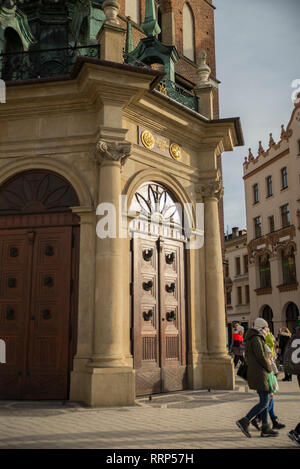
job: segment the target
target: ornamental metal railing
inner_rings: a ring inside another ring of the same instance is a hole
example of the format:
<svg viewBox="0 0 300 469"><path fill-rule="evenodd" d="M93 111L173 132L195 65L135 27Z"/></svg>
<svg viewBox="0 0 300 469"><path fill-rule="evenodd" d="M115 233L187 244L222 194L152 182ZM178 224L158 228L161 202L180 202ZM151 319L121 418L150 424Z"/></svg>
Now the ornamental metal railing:
<svg viewBox="0 0 300 469"><path fill-rule="evenodd" d="M192 91L185 88L177 83L172 81L165 77L155 88L159 92L190 109L198 113L198 99L196 95ZM147 68L153 70L150 66L140 61L128 53L124 52L124 62L130 65Z"/></svg>
<svg viewBox="0 0 300 469"><path fill-rule="evenodd" d="M77 58L81 56L96 58L100 58L100 45L90 45L88 46L70 47L54 49L33 50L18 52L0 54L0 78L5 81L24 80L36 78L46 78L66 75L70 74Z"/></svg>

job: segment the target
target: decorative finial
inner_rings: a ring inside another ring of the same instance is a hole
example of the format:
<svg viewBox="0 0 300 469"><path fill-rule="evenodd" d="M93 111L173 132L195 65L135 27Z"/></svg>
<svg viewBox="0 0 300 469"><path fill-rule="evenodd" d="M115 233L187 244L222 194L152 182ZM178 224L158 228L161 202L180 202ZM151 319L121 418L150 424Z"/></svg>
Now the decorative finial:
<svg viewBox="0 0 300 469"><path fill-rule="evenodd" d="M286 132L284 128L284 124L282 124L281 127L281 139L286 138Z"/></svg>
<svg viewBox="0 0 300 469"><path fill-rule="evenodd" d="M264 154L264 149L262 145L262 141L259 141L258 155L260 155Z"/></svg>
<svg viewBox="0 0 300 469"><path fill-rule="evenodd" d="M248 162L249 161L255 160L254 159L254 157L252 153L251 148L249 148Z"/></svg>
<svg viewBox="0 0 300 469"><path fill-rule="evenodd" d="M200 63L196 73L197 73L198 79L197 86L205 85L209 84L209 79L211 72L211 70L207 63L207 54L205 50L201 50L199 58L200 58Z"/></svg>
<svg viewBox="0 0 300 469"><path fill-rule="evenodd" d="M118 14L120 10L120 6L117 0L104 0L103 5L103 10L106 17L105 23L108 23L114 25L120 25L118 18Z"/></svg>
<svg viewBox="0 0 300 469"><path fill-rule="evenodd" d="M141 25L141 27L144 31L148 37L156 36L160 34L161 33L161 29L157 21L156 15L155 2L154 0L146 0L145 15L145 19L144 21Z"/></svg>
<svg viewBox="0 0 300 469"><path fill-rule="evenodd" d="M275 142L273 138L272 133L270 133L269 146L270 148L275 145Z"/></svg>

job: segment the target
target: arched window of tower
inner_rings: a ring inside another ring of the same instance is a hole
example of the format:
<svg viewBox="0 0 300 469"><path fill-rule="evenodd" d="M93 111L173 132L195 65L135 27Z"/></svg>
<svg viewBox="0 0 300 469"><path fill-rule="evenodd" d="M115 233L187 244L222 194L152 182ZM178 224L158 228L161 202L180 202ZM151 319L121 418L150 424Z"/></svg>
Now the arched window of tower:
<svg viewBox="0 0 300 469"><path fill-rule="evenodd" d="M141 10L140 5L140 0L125 0L125 13L126 17L130 16L133 21L138 24L140 24L141 20L141 16L140 11Z"/></svg>
<svg viewBox="0 0 300 469"><path fill-rule="evenodd" d="M195 60L194 34L194 19L192 10L189 4L185 2L183 9L183 55L193 61Z"/></svg>
<svg viewBox="0 0 300 469"><path fill-rule="evenodd" d="M4 35L4 52L7 53L11 53L22 52L23 50L23 45L21 39L19 35L13 28L9 27L8 26L5 30Z"/></svg>

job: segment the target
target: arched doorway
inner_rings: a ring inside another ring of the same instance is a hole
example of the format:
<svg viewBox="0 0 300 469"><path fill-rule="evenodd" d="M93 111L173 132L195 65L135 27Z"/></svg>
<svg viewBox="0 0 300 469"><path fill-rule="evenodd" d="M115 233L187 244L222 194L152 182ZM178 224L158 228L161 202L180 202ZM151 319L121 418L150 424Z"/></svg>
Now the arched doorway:
<svg viewBox="0 0 300 469"><path fill-rule="evenodd" d="M75 327L79 228L77 217L72 214L70 207L79 205L78 198L72 186L61 176L53 172L42 170L32 170L18 174L7 181L0 187L0 293L0 337L6 342L6 363L0 366L0 399L68 399L69 374L75 347Z"/></svg>
<svg viewBox="0 0 300 469"><path fill-rule="evenodd" d="M270 306L269 305L265 305L263 308L262 312L261 317L268 322L268 324L270 331L274 334L273 316L273 312Z"/></svg>
<svg viewBox="0 0 300 469"><path fill-rule="evenodd" d="M132 276L133 346L134 367L136 371L136 395L143 395L185 389L187 384L186 343L186 321L184 239L181 220L180 206L174 202L172 195L160 184L151 181L141 185L134 195L130 208L129 213L140 213L139 217L131 222L132 238Z"/></svg>
<svg viewBox="0 0 300 469"><path fill-rule="evenodd" d="M296 304L292 302L290 302L287 307L286 310L286 324L289 330L293 333L296 329L296 322L299 318L299 310Z"/></svg>

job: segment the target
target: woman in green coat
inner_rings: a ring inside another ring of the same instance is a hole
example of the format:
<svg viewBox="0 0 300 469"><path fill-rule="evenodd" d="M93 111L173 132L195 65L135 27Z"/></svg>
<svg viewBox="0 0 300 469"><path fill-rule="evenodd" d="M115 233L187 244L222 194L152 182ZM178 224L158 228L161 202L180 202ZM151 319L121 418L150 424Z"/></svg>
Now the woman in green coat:
<svg viewBox="0 0 300 469"><path fill-rule="evenodd" d="M254 323L254 327L248 330L246 334L245 341L246 345L245 350L245 357L248 367L247 378L250 389L256 390L259 396L259 403L252 408L245 417L236 422L237 425L247 437L251 437L249 430L249 425L251 420L261 413L262 423L261 437L273 437L278 436L278 432L272 430L268 423L268 410L270 395L270 390L268 377L270 372L272 371L271 362L268 356L265 344L265 339L268 332L268 324L263 318L257 318Z"/></svg>

